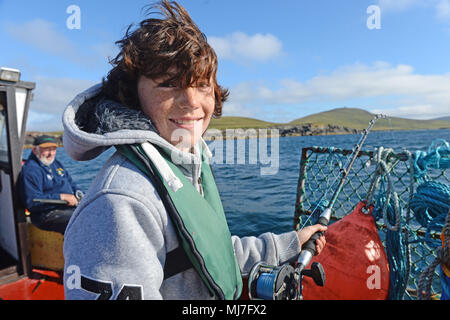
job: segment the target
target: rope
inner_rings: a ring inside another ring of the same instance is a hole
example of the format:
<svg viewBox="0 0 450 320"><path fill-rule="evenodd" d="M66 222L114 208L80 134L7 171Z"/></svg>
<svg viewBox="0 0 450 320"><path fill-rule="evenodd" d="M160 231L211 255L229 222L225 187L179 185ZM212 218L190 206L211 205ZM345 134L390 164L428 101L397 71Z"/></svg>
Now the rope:
<svg viewBox="0 0 450 320"><path fill-rule="evenodd" d="M398 197L397 192L395 192L390 175L390 172L393 166L389 167L386 163L386 160L389 154L394 152L392 149L384 149L383 147L379 147L376 151L374 160L377 165L371 185L370 185L367 197L367 204L369 205L373 203L374 193L380 182L387 181L386 199L382 200L382 210L381 212L386 226L388 230L393 231L398 231L400 224L400 211ZM393 198L394 204L390 207L394 209L395 218L393 226L389 221L388 216L388 208L391 204L391 195ZM381 195L379 195L380 200Z"/></svg>
<svg viewBox="0 0 450 320"><path fill-rule="evenodd" d="M382 217L387 228L385 243L390 269L390 284L388 295L388 300L399 300L403 298L409 276L409 248L401 231L401 211L397 194L394 190L390 175L393 165L389 167L386 163L387 157L394 151L391 149L384 149L380 146L375 154L375 161L377 165L367 196L367 203L372 205L375 191L379 185L379 190L373 214L376 221Z"/></svg>
<svg viewBox="0 0 450 320"><path fill-rule="evenodd" d="M441 231L444 225L445 213L450 209L450 186L442 183L431 181L426 181L419 186L411 201L411 208L414 213L416 219L422 226L427 228L426 237L426 242L431 243L430 236L431 231Z"/></svg>
<svg viewBox="0 0 450 320"><path fill-rule="evenodd" d="M407 277L405 278L405 282L404 286L407 287L410 274L411 264L411 254L410 250L409 229L411 217L411 201L413 197L414 191L414 160L410 151L404 150L407 155L409 164L408 172L410 173L409 178L410 182L409 187L409 195L405 220L404 236L406 247L406 258L407 272L406 270Z"/></svg>
<svg viewBox="0 0 450 320"><path fill-rule="evenodd" d="M444 247L439 246L436 250L436 257L432 263L424 270L420 276L418 284L418 294L420 299L428 301L431 297L431 287L434 274L436 267L440 264L450 265L449 242L450 234L450 186L442 183L432 181L427 178L427 168L444 169L450 168L450 146L444 139L436 139L430 146L427 153L420 151L416 151L414 167L416 172L415 177L418 181L422 181L422 184L418 186L415 194L410 203L411 208L414 213L416 219L422 226L427 228L425 239L426 243L432 243L430 235L432 230L438 231L443 228L444 238Z"/></svg>
<svg viewBox="0 0 450 320"><path fill-rule="evenodd" d="M444 242L443 246L444 250L443 258L442 260L443 264L450 268L450 209L448 215L447 213L446 223L444 229Z"/></svg>
<svg viewBox="0 0 450 320"><path fill-rule="evenodd" d="M419 299L424 300L431 300L431 287L435 269L440 264L450 266L450 250L449 246L450 236L450 209L447 214L446 221L444 228L444 245L442 248L441 246L436 249L436 257L432 263L424 270L420 276L418 284L418 289Z"/></svg>
<svg viewBox="0 0 450 320"><path fill-rule="evenodd" d="M442 169L443 170L450 168L450 146L448 142L442 139L437 139L433 141L428 150L428 152L420 151L416 151L415 156L415 162L414 166L415 170L415 178L419 180L424 179L426 176L428 168ZM442 144L439 147L438 144Z"/></svg>
<svg viewBox="0 0 450 320"><path fill-rule="evenodd" d="M381 184L378 199L373 212L374 218L379 220L383 215L384 223L387 225L396 221L397 229L391 228L386 231L385 245L390 269L390 284L388 298L390 300L401 300L405 291L409 275L409 252L407 243L401 229L401 220L397 217L396 208L399 205L393 199L389 202L387 202L387 198L384 196L385 192L384 184Z"/></svg>
<svg viewBox="0 0 450 320"><path fill-rule="evenodd" d="M422 227L426 228L425 242L434 246L434 242L431 238L431 231L439 231L444 227L445 213L450 209L450 186L442 183L430 180L427 175L428 168L444 169L450 168L450 147L449 143L442 139L436 139L429 147L428 152L416 151L414 165L415 173L414 178L423 183L418 186L416 192L411 200L410 205L416 219Z"/></svg>

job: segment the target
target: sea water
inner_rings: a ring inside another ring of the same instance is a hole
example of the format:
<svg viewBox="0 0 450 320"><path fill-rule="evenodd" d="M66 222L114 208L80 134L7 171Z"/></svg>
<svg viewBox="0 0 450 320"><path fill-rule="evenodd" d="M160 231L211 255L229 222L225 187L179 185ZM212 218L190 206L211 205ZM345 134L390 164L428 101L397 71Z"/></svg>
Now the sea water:
<svg viewBox="0 0 450 320"><path fill-rule="evenodd" d="M212 165L231 233L240 236L256 236L266 232L280 233L292 230L298 179L299 178L300 158L302 148L311 146L334 147L346 149L352 149L361 137L360 133L351 135L315 136L279 137L279 167L276 175L261 175L261 163L251 164L247 161L243 164L230 164L222 163ZM418 150L427 151L432 142L437 139L443 139L450 142L450 130L445 129L441 130L397 131L371 132L368 137L363 148L365 150L372 150L377 147L393 148L395 152L400 152L406 149L412 152ZM95 159L87 162L77 162L70 158L62 148L58 148L57 157L69 172L80 188L86 192L100 168L114 152L114 148L111 148ZM28 157L30 150L24 150L24 158ZM248 147L244 150L248 152Z"/></svg>

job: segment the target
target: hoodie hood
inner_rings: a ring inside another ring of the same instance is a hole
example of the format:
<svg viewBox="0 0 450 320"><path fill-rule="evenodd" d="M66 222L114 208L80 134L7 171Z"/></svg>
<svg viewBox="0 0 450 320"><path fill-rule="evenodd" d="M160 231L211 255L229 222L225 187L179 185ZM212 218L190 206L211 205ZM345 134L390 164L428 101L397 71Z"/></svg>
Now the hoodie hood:
<svg viewBox="0 0 450 320"><path fill-rule="evenodd" d="M149 117L145 115L142 111L134 110L114 101L106 99L100 95L102 85L98 84L76 96L69 104L64 112L62 121L64 127L63 142L65 150L70 157L78 161L87 161L95 158L112 146L127 144L148 144L161 147L166 154L177 160L178 165L185 175L196 187L198 178L201 173L201 152L209 159L212 155L203 139L194 148L194 153L182 152L160 136L156 128Z"/></svg>

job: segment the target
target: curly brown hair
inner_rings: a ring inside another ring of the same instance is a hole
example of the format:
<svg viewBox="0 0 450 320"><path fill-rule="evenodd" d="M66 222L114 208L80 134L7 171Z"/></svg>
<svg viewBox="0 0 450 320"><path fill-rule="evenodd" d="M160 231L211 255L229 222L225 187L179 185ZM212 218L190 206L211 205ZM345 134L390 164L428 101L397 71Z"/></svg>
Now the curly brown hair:
<svg viewBox="0 0 450 320"><path fill-rule="evenodd" d="M222 116L222 107L229 94L228 90L218 85L217 80L218 59L212 47L208 44L206 36L202 33L184 8L177 3L163 0L149 7L148 12L153 9L157 9L163 17L163 19L150 18L142 21L137 29L130 32L133 25L129 26L123 39L116 42L122 51L113 59L109 62L114 66L103 81L102 92L104 96L119 102L130 108L141 110L137 89L137 83L140 76L144 76L153 79L169 76L168 82L174 83L183 88L195 85L198 82L212 79L215 96L215 108L213 116L218 117ZM170 70L176 70L175 74L167 72Z"/></svg>

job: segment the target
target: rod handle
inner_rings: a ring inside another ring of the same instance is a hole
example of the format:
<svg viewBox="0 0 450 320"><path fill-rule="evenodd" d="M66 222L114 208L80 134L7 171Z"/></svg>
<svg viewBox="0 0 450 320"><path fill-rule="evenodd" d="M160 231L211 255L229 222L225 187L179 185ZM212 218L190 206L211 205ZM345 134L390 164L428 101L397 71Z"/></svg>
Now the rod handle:
<svg viewBox="0 0 450 320"><path fill-rule="evenodd" d="M312 255L313 257L316 253L316 246L315 241L325 234L321 231L317 231L317 232L313 234L309 240L302 246L302 251L305 250L309 251ZM324 226L328 226L329 220L325 217L320 217L317 222L317 224L320 224Z"/></svg>

